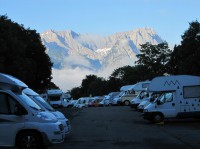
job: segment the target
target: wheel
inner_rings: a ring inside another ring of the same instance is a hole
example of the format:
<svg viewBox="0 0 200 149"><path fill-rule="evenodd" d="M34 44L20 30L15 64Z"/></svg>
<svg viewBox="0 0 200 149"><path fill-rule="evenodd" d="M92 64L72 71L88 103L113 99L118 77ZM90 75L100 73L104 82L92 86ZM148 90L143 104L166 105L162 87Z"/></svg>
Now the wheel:
<svg viewBox="0 0 200 149"><path fill-rule="evenodd" d="M17 145L19 149L41 149L42 147L42 140L41 138L37 133L33 132L25 132L21 134L20 134L17 140Z"/></svg>
<svg viewBox="0 0 200 149"><path fill-rule="evenodd" d="M156 113L153 117L153 122L155 123L159 123L163 121L164 117L162 114L158 113Z"/></svg>
<svg viewBox="0 0 200 149"><path fill-rule="evenodd" d="M127 99L125 102L124 100L124 105L126 106L130 105L130 103Z"/></svg>

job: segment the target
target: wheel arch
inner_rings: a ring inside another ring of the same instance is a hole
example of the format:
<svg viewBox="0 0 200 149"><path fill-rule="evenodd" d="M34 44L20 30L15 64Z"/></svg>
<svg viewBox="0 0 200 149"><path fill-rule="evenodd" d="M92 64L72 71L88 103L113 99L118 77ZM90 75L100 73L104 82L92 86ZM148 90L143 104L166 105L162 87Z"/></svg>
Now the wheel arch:
<svg viewBox="0 0 200 149"><path fill-rule="evenodd" d="M35 133L40 137L42 144L43 142L42 134L37 130L33 129L21 129L23 130L18 131L15 138L15 145L18 146L18 140L19 138L22 134L30 132Z"/></svg>
<svg viewBox="0 0 200 149"><path fill-rule="evenodd" d="M128 106L129 105L132 103L130 101L126 99L127 100L124 100L123 104L126 105L125 103L128 102Z"/></svg>
<svg viewBox="0 0 200 149"><path fill-rule="evenodd" d="M162 116L161 117L163 121L165 117L163 113L161 112L154 112L153 111L152 116L154 122L154 116L158 115Z"/></svg>

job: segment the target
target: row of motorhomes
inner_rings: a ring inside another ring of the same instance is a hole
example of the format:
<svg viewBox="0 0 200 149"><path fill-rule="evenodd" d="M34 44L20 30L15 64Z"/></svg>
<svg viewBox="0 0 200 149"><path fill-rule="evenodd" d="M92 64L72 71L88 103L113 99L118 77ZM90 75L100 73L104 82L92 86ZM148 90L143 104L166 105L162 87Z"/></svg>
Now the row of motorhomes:
<svg viewBox="0 0 200 149"><path fill-rule="evenodd" d="M133 85L127 85L121 87L120 92L113 92L107 95L99 102L99 106L118 105L124 105L128 106L129 105L133 108L137 109L139 111L143 112L143 118L152 121L156 123L161 122L165 119L178 118L200 118L200 76L184 75L177 75L175 76L165 76L157 77L149 81L139 82ZM87 104L94 100L90 97L86 97L78 100L82 104L81 107L88 106Z"/></svg>
<svg viewBox="0 0 200 149"><path fill-rule="evenodd" d="M61 113L57 111L53 108L43 99L35 92L29 88L25 83L14 77L6 74L0 73L0 146L16 146L21 149L30 148L43 148L46 146L63 142L67 135L71 130L71 126L68 119Z"/></svg>
<svg viewBox="0 0 200 149"><path fill-rule="evenodd" d="M40 94L41 97L46 100L49 104L55 108L64 107L69 107L71 103L71 96L69 92L63 92L62 90L58 89L50 89L45 92L47 93Z"/></svg>
<svg viewBox="0 0 200 149"><path fill-rule="evenodd" d="M147 96L141 96L142 93L144 94L144 92L142 92L135 98L132 101L131 106L136 109L143 112L143 118L151 121L155 123L157 123L161 122L165 119L170 119L177 118L175 119L190 118L200 118L200 77L198 76L184 75L178 75L176 76L165 76L157 77L152 80L147 88L146 94L148 94L148 98Z"/></svg>
<svg viewBox="0 0 200 149"><path fill-rule="evenodd" d="M143 92L147 90L147 88L150 83L150 81L145 81L143 82L139 82L133 85L129 85L123 86L121 87L119 92L112 92L107 95L103 96L87 97L83 97L79 98L74 106L75 107L81 108L84 107L88 107L105 106L111 106L123 105L127 106L131 104L131 100L136 97L143 91Z"/></svg>

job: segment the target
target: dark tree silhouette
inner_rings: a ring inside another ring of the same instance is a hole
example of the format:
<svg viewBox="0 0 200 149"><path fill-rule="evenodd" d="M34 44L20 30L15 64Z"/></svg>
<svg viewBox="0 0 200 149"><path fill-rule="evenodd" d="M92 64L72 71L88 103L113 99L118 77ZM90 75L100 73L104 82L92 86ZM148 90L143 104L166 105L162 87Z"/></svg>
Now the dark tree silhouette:
<svg viewBox="0 0 200 149"><path fill-rule="evenodd" d="M23 26L16 23L7 18L7 16L0 16L0 72L12 75L18 78L27 84L31 88L39 92L43 92L51 81L51 70L52 64L49 57L45 52L46 49L44 45L42 44L40 36L35 30L25 29Z"/></svg>
<svg viewBox="0 0 200 149"><path fill-rule="evenodd" d="M194 21L194 22L188 24L190 25L189 27L182 36L182 38L181 45L175 46L169 63L169 73L176 74L185 74L196 75L200 75L200 70L199 72L200 64L200 60L199 62L200 56L200 24L198 21Z"/></svg>

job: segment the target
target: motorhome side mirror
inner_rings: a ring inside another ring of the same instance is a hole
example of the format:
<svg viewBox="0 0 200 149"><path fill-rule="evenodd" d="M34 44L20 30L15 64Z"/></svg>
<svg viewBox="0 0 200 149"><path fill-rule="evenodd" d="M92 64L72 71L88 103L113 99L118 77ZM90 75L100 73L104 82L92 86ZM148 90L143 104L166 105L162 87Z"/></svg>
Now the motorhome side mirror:
<svg viewBox="0 0 200 149"><path fill-rule="evenodd" d="M17 115L21 116L19 115L25 115L27 113L25 109L19 104L15 104L14 110L14 114Z"/></svg>

